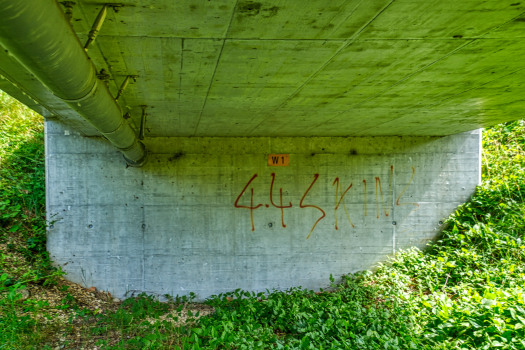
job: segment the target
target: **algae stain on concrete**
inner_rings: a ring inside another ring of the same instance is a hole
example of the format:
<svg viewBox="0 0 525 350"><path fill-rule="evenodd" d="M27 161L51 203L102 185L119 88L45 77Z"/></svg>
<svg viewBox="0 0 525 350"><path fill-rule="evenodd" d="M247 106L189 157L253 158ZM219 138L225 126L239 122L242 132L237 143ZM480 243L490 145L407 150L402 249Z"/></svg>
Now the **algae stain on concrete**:
<svg viewBox="0 0 525 350"><path fill-rule="evenodd" d="M258 15L261 9L262 5L261 3L248 1L250 2L246 2L239 4L238 8L239 12L247 16L254 16Z"/></svg>
<svg viewBox="0 0 525 350"><path fill-rule="evenodd" d="M266 18L270 18L276 16L280 7L274 6L267 8L263 8L262 3L249 1L245 2L239 4L238 8L238 12L246 16L255 16L261 14L262 17Z"/></svg>

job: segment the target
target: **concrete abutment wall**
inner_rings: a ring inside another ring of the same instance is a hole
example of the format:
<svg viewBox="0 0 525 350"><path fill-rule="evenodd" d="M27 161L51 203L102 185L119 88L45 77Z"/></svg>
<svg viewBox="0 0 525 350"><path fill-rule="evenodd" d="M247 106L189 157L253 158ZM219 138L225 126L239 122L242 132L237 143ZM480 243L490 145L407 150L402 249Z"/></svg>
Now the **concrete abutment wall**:
<svg viewBox="0 0 525 350"><path fill-rule="evenodd" d="M446 137L294 138L150 138L145 142L152 155L143 168L127 167L121 155L103 139L82 137L59 121L47 120L46 125L47 207L49 220L55 222L48 233L48 248L53 260L67 272L67 278L88 287L95 286L122 298L128 290L177 295L196 293L199 299L238 288L261 291L299 286L316 289L328 286L330 273L337 277L355 271L369 269L399 249L415 246L422 247L440 231L440 222L473 194L480 177L480 130ZM289 167L268 166L268 154L289 154Z"/></svg>

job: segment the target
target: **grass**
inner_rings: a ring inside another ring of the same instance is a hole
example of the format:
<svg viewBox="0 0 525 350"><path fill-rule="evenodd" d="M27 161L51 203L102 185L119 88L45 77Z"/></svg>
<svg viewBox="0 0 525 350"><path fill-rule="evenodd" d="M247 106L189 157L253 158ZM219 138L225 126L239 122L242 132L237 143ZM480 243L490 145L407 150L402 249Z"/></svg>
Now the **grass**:
<svg viewBox="0 0 525 350"><path fill-rule="evenodd" d="M60 274L51 264L45 248L46 237L44 204L45 200L44 173L43 118L29 110L0 91L0 244L3 248L0 252L0 330L0 349L16 348L25 341L38 341L41 335L38 324L28 313L40 309L39 303L29 301L20 306L20 302L24 294L23 290L28 283L43 284L53 283L53 278Z"/></svg>
<svg viewBox="0 0 525 350"><path fill-rule="evenodd" d="M162 304L154 296L140 295L119 303L110 301L93 307L61 279L61 271L52 269L45 251L43 129L42 119L0 92L0 330L0 349L92 348L105 349L525 349L525 205L523 199L525 195L525 129L523 121L501 124L483 132L483 182L470 202L463 205L448 219L443 233L424 253L415 249L399 252L394 259L374 271L345 276L343 284L333 285L333 291L316 293L301 288L255 294L239 290L209 298L204 305L193 304L192 298L176 298ZM53 290L60 296L53 306L35 295L48 293ZM30 297L24 296L24 290L35 290Z"/></svg>

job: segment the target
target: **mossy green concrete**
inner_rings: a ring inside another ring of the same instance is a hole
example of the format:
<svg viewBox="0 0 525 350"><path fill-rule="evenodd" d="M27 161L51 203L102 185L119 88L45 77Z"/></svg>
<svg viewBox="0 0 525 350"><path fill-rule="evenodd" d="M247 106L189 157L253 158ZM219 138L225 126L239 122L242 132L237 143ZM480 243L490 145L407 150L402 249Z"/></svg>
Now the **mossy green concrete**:
<svg viewBox="0 0 525 350"><path fill-rule="evenodd" d="M448 135L519 118L525 91L522 58L525 53L524 21L525 5L514 0L492 1L442 1L430 3L424 0L324 1L320 0L254 1L148 1L129 0L116 12L110 9L97 39L90 47L89 54L96 67L110 74L109 86L114 96L127 75L138 75L137 82L129 85L119 101L124 111L130 111L136 125L140 123L141 105L148 105L146 136L305 136ZM7 53L0 51L0 71L7 79L0 82L0 87L45 115L55 115L85 135L98 135L79 116L51 94ZM86 40L92 24L105 2L80 0L73 8L73 28L83 44ZM31 96L33 101L28 100L21 91Z"/></svg>

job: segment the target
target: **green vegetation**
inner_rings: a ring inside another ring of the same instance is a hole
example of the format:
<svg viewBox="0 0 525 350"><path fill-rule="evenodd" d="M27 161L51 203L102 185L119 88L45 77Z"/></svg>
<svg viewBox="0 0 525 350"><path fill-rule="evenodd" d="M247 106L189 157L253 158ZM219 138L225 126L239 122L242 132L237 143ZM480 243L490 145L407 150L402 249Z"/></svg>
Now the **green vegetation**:
<svg viewBox="0 0 525 350"><path fill-rule="evenodd" d="M45 248L46 241L44 203L45 196L44 177L43 118L0 91L0 243L4 248L0 252L0 349L16 348L25 342L38 341L43 333L33 331L40 328L37 322L29 314L38 311L45 304L28 299L22 306L20 302L24 294L23 290L28 283L41 284L54 283L60 272L52 266Z"/></svg>
<svg viewBox="0 0 525 350"><path fill-rule="evenodd" d="M484 132L483 182L470 202L459 208L447 221L445 231L424 253L414 249L398 253L396 257L373 273L367 272L345 276L343 284L333 285L332 290L318 293L298 288L283 292L270 291L256 295L239 290L209 299L205 304L214 308L214 313L204 316L192 306L192 298L176 298L162 304L153 296L140 295L115 304L111 303L103 310L87 307L68 292L68 286L59 287L63 300L53 308L62 310L68 316L60 322L55 321L48 304L32 296L24 300L23 289L38 285L43 293L60 280L61 272L52 269L45 249L43 141L41 118L23 108L4 94L0 94L0 289L0 349L53 349L58 345L73 349L95 344L103 349L525 349L525 220L525 152L525 127L522 121L502 124Z"/></svg>
<svg viewBox="0 0 525 350"><path fill-rule="evenodd" d="M0 91L0 232L0 243L20 235L9 235L19 233L26 241L23 247L19 247L30 257L40 257L45 256L45 244L44 187L43 121L40 116L24 107Z"/></svg>

